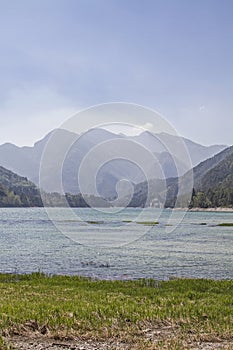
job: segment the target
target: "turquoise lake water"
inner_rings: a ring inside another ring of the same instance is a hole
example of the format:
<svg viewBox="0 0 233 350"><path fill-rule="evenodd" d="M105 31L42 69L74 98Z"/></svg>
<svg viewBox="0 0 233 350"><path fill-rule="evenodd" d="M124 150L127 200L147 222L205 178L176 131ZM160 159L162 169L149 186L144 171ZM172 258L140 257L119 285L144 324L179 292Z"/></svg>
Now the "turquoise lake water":
<svg viewBox="0 0 233 350"><path fill-rule="evenodd" d="M51 274L59 274L80 275L106 279L127 279L144 278L167 279L174 277L189 277L223 279L233 279L233 227L218 227L220 223L233 223L233 213L193 212L173 212L169 210L162 211L155 209L123 209L116 212L87 209L50 209L48 213L42 208L17 209L13 208L0 209L0 272L17 273L29 273L35 271L40 271ZM149 225L154 221L159 221L158 225Z"/></svg>

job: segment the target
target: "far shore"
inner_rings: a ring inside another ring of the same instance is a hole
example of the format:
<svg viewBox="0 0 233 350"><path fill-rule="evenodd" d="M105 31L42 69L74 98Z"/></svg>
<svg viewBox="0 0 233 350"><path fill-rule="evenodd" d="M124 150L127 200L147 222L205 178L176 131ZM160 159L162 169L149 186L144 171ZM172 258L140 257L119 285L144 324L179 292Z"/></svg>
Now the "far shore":
<svg viewBox="0 0 233 350"><path fill-rule="evenodd" d="M177 211L181 211L196 212L229 212L229 213L233 212L233 208L228 207L224 207L208 208L203 208L197 207L189 209L190 208L184 208L179 207L175 208L169 208L169 209Z"/></svg>
<svg viewBox="0 0 233 350"><path fill-rule="evenodd" d="M193 212L233 212L233 208L218 207L216 208L196 208L188 209L188 211Z"/></svg>

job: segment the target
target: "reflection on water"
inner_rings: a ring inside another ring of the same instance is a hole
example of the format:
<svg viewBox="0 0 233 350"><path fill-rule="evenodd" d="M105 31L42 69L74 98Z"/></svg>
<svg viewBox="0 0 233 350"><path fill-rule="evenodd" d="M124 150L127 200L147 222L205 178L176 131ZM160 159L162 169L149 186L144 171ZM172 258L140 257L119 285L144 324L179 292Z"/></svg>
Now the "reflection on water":
<svg viewBox="0 0 233 350"><path fill-rule="evenodd" d="M216 225L225 222L229 223L233 222L233 213L193 212L187 213L179 226L169 233L166 227L172 227L172 221L168 223L169 211L165 210L158 216L155 209L149 209L145 210L147 221L143 222L137 220L139 209L126 209L116 214L101 213L91 209L73 209L76 218L71 220L67 209L53 209L55 217L54 223L50 221L43 208L18 209L5 209L0 209L0 272L7 272L28 273L34 271L40 271L53 274L75 274L108 279L148 278L165 279L176 276L220 279L233 278L233 227L220 227ZM65 235L59 231L63 231Z"/></svg>

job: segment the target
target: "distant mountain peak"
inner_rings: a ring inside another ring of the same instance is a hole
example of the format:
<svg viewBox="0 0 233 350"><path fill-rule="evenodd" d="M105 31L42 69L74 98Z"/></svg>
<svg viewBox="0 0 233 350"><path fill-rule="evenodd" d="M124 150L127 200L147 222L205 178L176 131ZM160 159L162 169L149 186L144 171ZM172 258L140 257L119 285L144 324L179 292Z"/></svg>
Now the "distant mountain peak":
<svg viewBox="0 0 233 350"><path fill-rule="evenodd" d="M83 158L94 146L106 141L115 139L132 140L140 144L151 152L159 154L158 160L163 170L165 177L176 176L176 165L178 165L180 170L184 172L183 159L178 159L173 155L168 153L178 141L184 140L194 166L212 156L222 150L224 146L217 145L208 147L197 144L187 139L168 134L164 132L157 135L147 130L135 136L129 136L115 133L101 127L91 129L86 132L78 134L72 131L60 128L51 131L31 147L18 147L9 143L0 146L0 165L22 176L25 176L38 185L39 183L39 173L41 158L47 143L51 137L57 145L69 146L67 158L64 162L63 171L63 179L66 192L77 193L79 189L77 178L77 171ZM130 163L121 161L115 162L110 161L109 164L101 174L102 178L98 178L99 189L110 196L111 193L115 193L115 185L122 177L127 178L134 183L139 183L142 179L141 173L134 168ZM48 174L47 183L45 190L57 190L54 187L53 174ZM150 170L150 176L153 177L153 164L148 164L148 170ZM56 153L52 158L54 165L56 162Z"/></svg>

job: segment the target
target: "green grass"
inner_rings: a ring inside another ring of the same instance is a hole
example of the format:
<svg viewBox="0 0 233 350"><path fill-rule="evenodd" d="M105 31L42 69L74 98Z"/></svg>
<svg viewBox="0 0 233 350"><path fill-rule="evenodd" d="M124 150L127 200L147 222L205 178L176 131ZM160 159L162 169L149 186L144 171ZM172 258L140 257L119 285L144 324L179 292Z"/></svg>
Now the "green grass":
<svg viewBox="0 0 233 350"><path fill-rule="evenodd" d="M96 225L102 224L105 222L103 221L97 221L91 220L93 221L86 221L86 223Z"/></svg>
<svg viewBox="0 0 233 350"><path fill-rule="evenodd" d="M233 225L233 223L221 223L216 226L225 227L232 227Z"/></svg>
<svg viewBox="0 0 233 350"><path fill-rule="evenodd" d="M137 224L140 224L148 226L158 225L160 223L157 221L138 221Z"/></svg>
<svg viewBox="0 0 233 350"><path fill-rule="evenodd" d="M156 349L150 345L146 344L143 335L147 329L163 329L169 325L175 332L174 344L181 342L190 337L197 339L228 339L233 337L233 281L222 281L183 279L157 282L153 280L123 281L109 281L91 280L87 278L62 276L54 276L50 277L39 273L28 275L10 275L4 274L0 275L0 331L5 332L20 332L26 329L43 333L49 332L56 336L78 335L85 338L106 339L119 338L136 344L140 344L139 349ZM167 336L161 330L161 342L166 342ZM172 345L169 349L173 349Z"/></svg>

